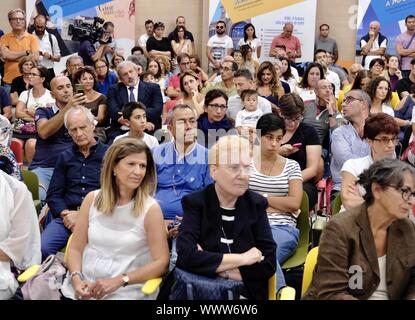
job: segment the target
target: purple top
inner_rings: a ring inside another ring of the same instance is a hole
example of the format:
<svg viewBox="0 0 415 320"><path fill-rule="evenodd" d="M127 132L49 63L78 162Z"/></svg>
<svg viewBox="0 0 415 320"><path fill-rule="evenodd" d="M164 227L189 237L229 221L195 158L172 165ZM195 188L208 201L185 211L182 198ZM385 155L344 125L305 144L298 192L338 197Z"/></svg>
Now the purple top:
<svg viewBox="0 0 415 320"><path fill-rule="evenodd" d="M401 34L396 38L396 45L401 44L403 48L407 48L408 45L412 37L408 32L405 32ZM401 56L401 70L408 70L412 69L410 63L413 57L409 56ZM408 49L415 49L415 37L409 46Z"/></svg>

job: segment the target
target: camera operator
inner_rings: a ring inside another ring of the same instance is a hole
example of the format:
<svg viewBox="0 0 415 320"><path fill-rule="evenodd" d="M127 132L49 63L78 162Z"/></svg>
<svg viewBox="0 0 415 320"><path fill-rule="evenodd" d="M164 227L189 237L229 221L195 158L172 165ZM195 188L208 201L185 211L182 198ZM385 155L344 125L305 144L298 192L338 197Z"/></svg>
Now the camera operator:
<svg viewBox="0 0 415 320"><path fill-rule="evenodd" d="M35 34L38 37L40 46L40 64L48 69L48 74L45 82L50 82L55 76L54 67L54 63L60 61L61 57L59 45L57 40L55 36L46 30L46 25L47 21L44 15L39 14L34 18L34 22Z"/></svg>
<svg viewBox="0 0 415 320"><path fill-rule="evenodd" d="M107 32L103 32L102 37L99 38L99 45L97 50L94 45L95 40L92 32L90 36L89 36L82 39L78 53L79 56L81 56L84 62L84 65L93 66L95 61L103 58L105 54L109 49L108 43L111 37Z"/></svg>
<svg viewBox="0 0 415 320"><path fill-rule="evenodd" d="M111 21L108 21L103 24L102 29L103 30L102 35L99 40L95 43L95 47L97 51L102 43L106 43L108 45L103 57L110 65L113 55L116 53L117 49L117 45L115 40L114 39L113 35L115 26L114 25Z"/></svg>

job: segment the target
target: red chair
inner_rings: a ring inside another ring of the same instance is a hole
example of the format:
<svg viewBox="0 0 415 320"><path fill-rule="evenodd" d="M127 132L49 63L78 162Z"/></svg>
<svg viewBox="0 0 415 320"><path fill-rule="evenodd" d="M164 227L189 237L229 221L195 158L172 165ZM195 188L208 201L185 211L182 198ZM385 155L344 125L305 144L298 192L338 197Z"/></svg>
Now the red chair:
<svg viewBox="0 0 415 320"><path fill-rule="evenodd" d="M13 139L12 139L11 143L10 148L13 152L16 158L16 160L20 167L23 166L24 157L23 154L23 146L21 142L17 140Z"/></svg>

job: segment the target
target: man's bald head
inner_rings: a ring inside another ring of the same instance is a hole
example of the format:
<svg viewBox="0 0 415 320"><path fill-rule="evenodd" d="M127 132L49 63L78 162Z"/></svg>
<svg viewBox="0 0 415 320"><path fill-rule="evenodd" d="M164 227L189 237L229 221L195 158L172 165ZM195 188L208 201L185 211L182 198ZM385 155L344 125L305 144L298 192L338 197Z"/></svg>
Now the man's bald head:
<svg viewBox="0 0 415 320"><path fill-rule="evenodd" d="M62 75L58 75L51 80L50 84L52 97L56 100L56 104L57 104L59 108L61 105L66 105L73 95L73 88L71 82L68 77Z"/></svg>

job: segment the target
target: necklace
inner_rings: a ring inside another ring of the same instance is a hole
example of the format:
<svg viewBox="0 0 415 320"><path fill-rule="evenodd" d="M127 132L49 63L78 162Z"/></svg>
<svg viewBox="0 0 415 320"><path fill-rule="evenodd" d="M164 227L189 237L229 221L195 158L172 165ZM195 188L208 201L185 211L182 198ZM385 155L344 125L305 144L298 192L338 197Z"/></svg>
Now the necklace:
<svg viewBox="0 0 415 320"><path fill-rule="evenodd" d="M276 163L277 163L278 160L278 156L274 161L272 165L268 171L267 173L262 163L261 166L261 168L264 174L268 176L270 176L271 173L274 168Z"/></svg>

